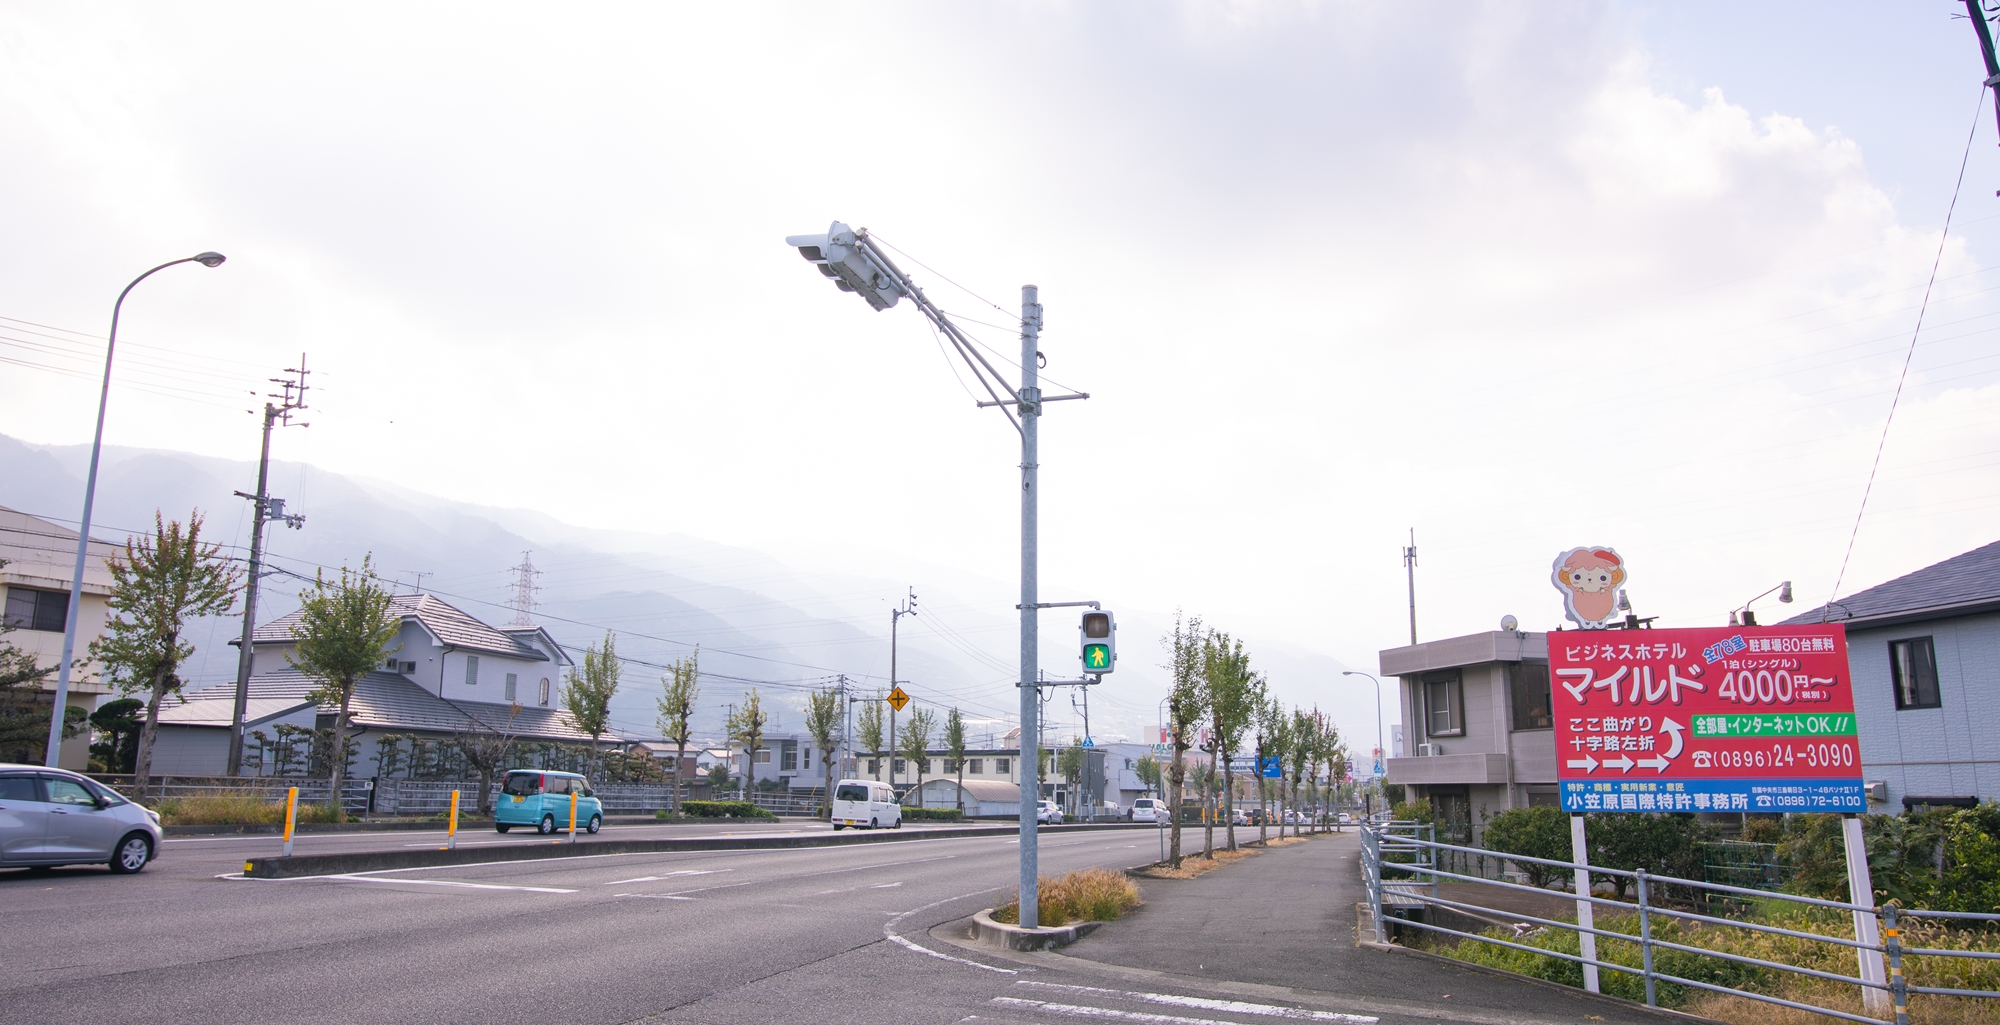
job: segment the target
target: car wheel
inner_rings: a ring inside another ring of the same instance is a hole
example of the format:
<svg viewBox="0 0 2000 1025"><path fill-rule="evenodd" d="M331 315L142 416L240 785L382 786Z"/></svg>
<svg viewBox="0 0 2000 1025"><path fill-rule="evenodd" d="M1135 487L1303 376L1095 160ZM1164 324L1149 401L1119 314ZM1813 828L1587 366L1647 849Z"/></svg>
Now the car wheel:
<svg viewBox="0 0 2000 1025"><path fill-rule="evenodd" d="M537 832L543 835L548 835L554 833L556 829L555 822L552 814L545 814L537 825Z"/></svg>
<svg viewBox="0 0 2000 1025"><path fill-rule="evenodd" d="M496 832L504 834L509 832L511 828L511 824L501 823L495 823Z"/></svg>
<svg viewBox="0 0 2000 1025"><path fill-rule="evenodd" d="M150 860L152 852L151 842L145 834L135 832L125 836L118 844L109 863L110 871L119 874L129 874L141 871Z"/></svg>
<svg viewBox="0 0 2000 1025"><path fill-rule="evenodd" d="M902 820L899 815L897 820L893 824L891 828L894 829L900 829L902 826Z"/></svg>
<svg viewBox="0 0 2000 1025"><path fill-rule="evenodd" d="M597 815L593 815L589 820L586 829L589 834L597 834L600 830L602 823L601 817Z"/></svg>
<svg viewBox="0 0 2000 1025"><path fill-rule="evenodd" d="M879 820L871 819L869 826L870 830L880 828Z"/></svg>
<svg viewBox="0 0 2000 1025"><path fill-rule="evenodd" d="M833 823L831 828L835 831L843 830L846 826L842 823Z"/></svg>

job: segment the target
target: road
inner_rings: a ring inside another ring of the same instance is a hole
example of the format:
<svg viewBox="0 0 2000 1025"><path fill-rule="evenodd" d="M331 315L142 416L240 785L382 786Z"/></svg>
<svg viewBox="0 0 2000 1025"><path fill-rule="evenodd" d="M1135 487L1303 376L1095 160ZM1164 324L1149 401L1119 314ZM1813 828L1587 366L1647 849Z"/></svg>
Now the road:
<svg viewBox="0 0 2000 1025"><path fill-rule="evenodd" d="M274 853L270 837L178 838L138 877L113 877L98 869L0 873L0 906L10 927L0 937L0 1019L9 1022L267 1022L271 1021L681 1023L811 1022L927 1023L1113 1020L1183 1025L1306 1017L1364 1025L1441 1017L1399 1006L1384 1014L1326 994L1258 999L1180 975L1137 979L1072 958L986 953L953 943L946 927L1011 892L1018 848L1007 836L930 840L907 828L908 841L840 848L604 856L270 881L233 878L244 857ZM1041 846L1043 872L1143 864L1155 858L1149 831L1109 830L1049 835ZM438 841L421 834L322 834L300 839L301 852ZM607 835L648 835L659 826L608 827ZM1486 1015L1460 1020L1529 1021L1529 1017Z"/></svg>

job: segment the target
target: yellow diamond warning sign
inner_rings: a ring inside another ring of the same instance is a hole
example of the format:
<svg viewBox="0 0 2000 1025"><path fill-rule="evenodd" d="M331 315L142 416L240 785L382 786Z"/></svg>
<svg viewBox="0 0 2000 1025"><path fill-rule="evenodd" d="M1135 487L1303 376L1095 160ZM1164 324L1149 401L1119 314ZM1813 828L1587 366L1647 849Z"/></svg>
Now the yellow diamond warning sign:
<svg viewBox="0 0 2000 1025"><path fill-rule="evenodd" d="M886 699L893 709L899 712L908 704L911 699L909 695L898 686L895 686Z"/></svg>

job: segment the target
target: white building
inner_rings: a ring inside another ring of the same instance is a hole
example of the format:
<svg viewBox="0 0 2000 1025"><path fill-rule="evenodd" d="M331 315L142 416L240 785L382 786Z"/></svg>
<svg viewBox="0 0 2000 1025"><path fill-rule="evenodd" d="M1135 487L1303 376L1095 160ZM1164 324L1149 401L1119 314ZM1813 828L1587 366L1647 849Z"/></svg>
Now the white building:
<svg viewBox="0 0 2000 1025"><path fill-rule="evenodd" d="M59 666L79 533L75 530L0 506L0 585L5 589L4 619L13 628L4 641L32 656L38 667ZM122 553L122 547L93 539L88 550L74 653L78 663L69 683L68 705L93 712L111 690L82 659L90 643L100 636L107 621L111 577L105 563L106 556ZM63 741L58 758L60 767L82 772L87 768L90 742L88 731ZM21 750L0 752L0 759L42 762L46 742L34 742ZM58 676L53 672L42 680L43 703L52 704Z"/></svg>

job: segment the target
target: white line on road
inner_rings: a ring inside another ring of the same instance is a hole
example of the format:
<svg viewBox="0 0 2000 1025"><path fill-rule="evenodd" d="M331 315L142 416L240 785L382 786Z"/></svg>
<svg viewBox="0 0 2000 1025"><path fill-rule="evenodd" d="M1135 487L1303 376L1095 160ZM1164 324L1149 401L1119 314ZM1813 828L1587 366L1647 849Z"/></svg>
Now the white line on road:
<svg viewBox="0 0 2000 1025"><path fill-rule="evenodd" d="M1020 970L1001 968L969 959L952 956L920 945L902 936L895 931L895 926L909 916L955 901L1003 890L1006 887L993 887L948 898L893 915L884 925L883 930L886 939L907 949L939 959L1001 974L1020 974Z"/></svg>
<svg viewBox="0 0 2000 1025"><path fill-rule="evenodd" d="M632 897L650 899L660 899L686 901L693 901L699 898L670 894L656 894L623 893L614 895L614 897Z"/></svg>
<svg viewBox="0 0 2000 1025"><path fill-rule="evenodd" d="M720 872L730 872L734 869L723 869L719 870L678 870L662 874L610 882L601 885L617 885L633 883L657 881L674 876L683 876L713 874Z"/></svg>
<svg viewBox="0 0 2000 1025"><path fill-rule="evenodd" d="M1015 984L1041 989L1115 997L1202 1010L1308 1020L1345 1022L1354 1025L1370 1025L1380 1021L1378 1017L1247 1002L1137 991L1127 991L1020 980Z"/></svg>
<svg viewBox="0 0 2000 1025"><path fill-rule="evenodd" d="M901 881L882 884L876 884L870 888L878 889L895 888L903 885Z"/></svg>
<svg viewBox="0 0 2000 1025"><path fill-rule="evenodd" d="M406 885L430 885L485 890L499 890L562 894L577 893L575 889L477 883L457 881L428 879L396 879L354 874L342 874L321 877L327 879L358 882Z"/></svg>

